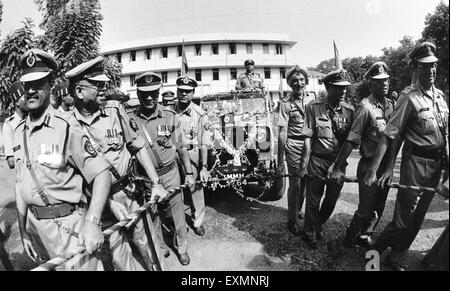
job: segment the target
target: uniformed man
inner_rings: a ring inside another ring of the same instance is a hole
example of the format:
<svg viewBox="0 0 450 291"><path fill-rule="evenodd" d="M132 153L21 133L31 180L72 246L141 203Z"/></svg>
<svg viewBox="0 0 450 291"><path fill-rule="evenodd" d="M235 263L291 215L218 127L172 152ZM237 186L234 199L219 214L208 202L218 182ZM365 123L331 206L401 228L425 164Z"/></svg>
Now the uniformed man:
<svg viewBox="0 0 450 291"><path fill-rule="evenodd" d="M441 178L442 170L448 169L445 164L448 154L448 109L443 92L434 86L437 66L436 47L431 42L423 42L416 46L409 54L416 79L416 84L405 89L401 94L375 152L372 164L366 175L364 182L369 187L377 181L377 171L387 150L390 146L388 162L392 166L396 159L399 140L404 140L400 176L400 184L414 186L437 187ZM387 247L391 247L391 252L385 264L396 270L405 270L406 266L402 264L401 260L414 240L420 228L434 193L428 192L419 192L403 189L398 191L393 219L385 228L373 246L381 254ZM388 176L392 176L393 166L387 168ZM390 179L382 178L378 183L383 183Z"/></svg>
<svg viewBox="0 0 450 291"><path fill-rule="evenodd" d="M103 72L103 58L99 56L93 60L83 63L64 74L70 83L69 91L76 99L73 114L85 132L89 137L98 155L103 156L110 164L109 170L113 178L111 189L112 200L108 200L112 211L118 220L129 218L129 214L140 207L135 198L131 193L129 166L131 157L135 156L143 166L146 173L153 183L150 202L166 197L167 192L160 183L154 166L145 147L145 141L139 134L135 121L129 118L121 104L116 101L110 101L105 104L101 101L105 99L106 82L110 80ZM127 247L120 232L115 232L109 239L113 254L113 262L118 269L123 270L138 268L130 256L131 252L123 249ZM155 259L150 249L142 220L139 220L132 230L133 241L144 260L149 270L152 270ZM119 249L114 248L117 243Z"/></svg>
<svg viewBox="0 0 450 291"><path fill-rule="evenodd" d="M53 90L53 94L58 101L59 106L58 109L62 111L72 111L74 107L74 99L68 91L69 83L68 81L64 81L55 85Z"/></svg>
<svg viewBox="0 0 450 291"><path fill-rule="evenodd" d="M333 211L340 194L341 189L343 185L327 180L333 170L334 162L341 147L345 141L350 130L354 117L354 108L343 100L349 84L347 70L340 69L329 73L322 79L327 91L327 97L322 99L311 101L306 107L306 118L303 133L307 138L305 140L305 154L303 155L301 164L303 168L300 171L301 175L307 172L306 181L306 202L304 227L305 231L303 238L308 245L313 248L317 247L318 243L323 237L322 225L328 220ZM326 188L325 196L321 206L320 202L323 195L325 184Z"/></svg>
<svg viewBox="0 0 450 291"><path fill-rule="evenodd" d="M286 150L286 158L289 175L294 175L289 177L288 200L288 221L287 226L289 231L295 235L299 235L299 225L298 218L304 219L301 211L305 195L305 187L304 180L299 178L300 164L303 151L303 146L305 137L302 133L304 123L306 102L310 101L310 96L305 91L305 87L308 83L308 74L306 70L296 65L288 70L286 77L288 85L292 88L292 91L285 101L281 100L280 105L278 127L278 171L283 174L284 162L284 153Z"/></svg>
<svg viewBox="0 0 450 291"><path fill-rule="evenodd" d="M176 81L178 102L174 108L178 115L181 125L182 132L187 140L189 147L188 151L193 169L193 177L196 181L198 177L202 181L207 181L209 178L209 173L207 169L207 152L208 148L211 144L211 136L209 131L210 125L207 114L197 105L191 102L193 97L197 83L194 79L188 76L181 76ZM190 205L191 213L191 217L193 221L194 232L198 235L203 236L206 232L202 225L205 215L205 205L203 188L201 184L196 184L184 193ZM188 169L181 167L182 178L186 177L189 173Z"/></svg>
<svg viewBox="0 0 450 291"><path fill-rule="evenodd" d="M29 257L36 260L36 253L26 229L27 218L33 224L51 258L58 256L64 257L75 252L79 246L84 244L88 253L92 254L103 245L100 217L109 193L111 178L107 169L109 164L96 153L89 139L75 120L69 116L54 109L50 104L50 90L58 66L52 56L38 49L33 49L26 52L20 59L21 75L20 81L24 83L26 105L29 110L29 116L17 126L14 135L15 139L14 154L17 171L17 184L16 201L18 212L19 227L24 248ZM75 268L83 270L91 270L102 269L101 262L92 256L80 256L76 265L61 267L68 269ZM92 184L92 195L89 208L85 209L86 197L82 191L83 180Z"/></svg>
<svg viewBox="0 0 450 291"><path fill-rule="evenodd" d="M137 93L140 103L140 107L131 114L132 118L137 122L141 135L145 137L146 141L146 147L149 152L153 162L156 166L156 170L163 186L167 189L173 189L180 186L181 182L176 158L178 149L184 168L187 169L185 182L190 185L194 185L193 170L191 166L190 159L187 149L187 143L181 131L179 118L175 111L164 107L158 104L159 95L161 84L161 78L158 74L151 72L146 72L136 78ZM173 192L168 199L169 208L175 227L176 246L179 260L182 265L188 265L190 261L187 251L187 233L182 192ZM153 214L155 226L162 246L164 246L164 241L161 232L161 222L154 209Z"/></svg>
<svg viewBox="0 0 450 291"><path fill-rule="evenodd" d="M255 64L253 60L249 59L244 62L246 72L239 75L237 79L235 88L237 91L250 92L256 92L264 94L264 80L259 73L254 72Z"/></svg>
<svg viewBox="0 0 450 291"><path fill-rule="evenodd" d="M358 164L357 171L357 177L359 181L359 205L348 228L344 242L347 247L357 244L364 244L373 233L382 215L384 208L389 188L376 185L367 188L362 181L370 165L378 142L386 126L387 121L393 110L394 102L386 97L389 91L389 78L387 65L383 62L374 62L364 76L369 83L370 96L363 99L356 110L355 117L352 127L336 162L331 179L341 185L344 176L346 161L353 149L359 146L361 158ZM384 172L386 165L386 158L379 170L379 175Z"/></svg>
<svg viewBox="0 0 450 291"><path fill-rule="evenodd" d="M24 98L24 90L21 82L17 80L11 87L9 91L9 95L11 99L13 105L15 109L14 114L5 120L3 127L3 136L5 153L5 157L7 161L9 168L13 169L15 165L13 150L14 144L14 131L17 126L23 119L27 117L28 111Z"/></svg>
<svg viewBox="0 0 450 291"><path fill-rule="evenodd" d="M162 95L162 105L168 108L173 109L173 108L175 105L175 93L169 90L166 90Z"/></svg>

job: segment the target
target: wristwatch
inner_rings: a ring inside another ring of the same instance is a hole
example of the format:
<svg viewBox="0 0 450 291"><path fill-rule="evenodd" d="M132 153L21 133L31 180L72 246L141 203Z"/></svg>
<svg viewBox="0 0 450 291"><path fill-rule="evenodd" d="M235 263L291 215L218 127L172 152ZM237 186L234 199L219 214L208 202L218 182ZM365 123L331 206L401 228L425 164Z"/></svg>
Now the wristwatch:
<svg viewBox="0 0 450 291"><path fill-rule="evenodd" d="M86 216L85 219L85 221L88 221L100 227L100 228L102 227L102 223L100 219L100 218L93 216L89 216L91 217Z"/></svg>
<svg viewBox="0 0 450 291"><path fill-rule="evenodd" d="M157 185L157 184L162 185L162 182L160 178L158 176L158 179L156 181L152 180L152 186Z"/></svg>

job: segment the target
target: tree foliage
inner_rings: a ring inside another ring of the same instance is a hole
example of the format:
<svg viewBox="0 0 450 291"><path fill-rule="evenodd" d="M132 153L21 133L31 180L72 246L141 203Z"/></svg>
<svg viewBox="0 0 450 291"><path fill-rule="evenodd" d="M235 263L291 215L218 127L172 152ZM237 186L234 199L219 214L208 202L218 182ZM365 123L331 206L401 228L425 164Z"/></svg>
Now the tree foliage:
<svg viewBox="0 0 450 291"><path fill-rule="evenodd" d="M449 5L441 1L436 8L433 14L427 14L425 21L425 27L422 33L422 41L428 40L433 42L437 48L437 56L439 60L438 65L438 71L436 83L436 86L444 90L448 97L449 89L448 79L449 73Z"/></svg>
<svg viewBox="0 0 450 291"><path fill-rule="evenodd" d="M28 50L37 46L34 33L32 29L34 26L31 19L27 18L23 22L23 27L18 29L11 34L7 36L0 46L0 97L3 102L9 103L7 93L11 84L19 79L20 72L19 63L21 56Z"/></svg>

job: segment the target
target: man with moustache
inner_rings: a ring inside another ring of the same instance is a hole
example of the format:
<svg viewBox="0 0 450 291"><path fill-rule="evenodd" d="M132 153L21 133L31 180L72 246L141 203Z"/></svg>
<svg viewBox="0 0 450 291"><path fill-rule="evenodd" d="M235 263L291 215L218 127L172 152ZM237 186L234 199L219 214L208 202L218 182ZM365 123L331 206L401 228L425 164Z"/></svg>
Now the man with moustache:
<svg viewBox="0 0 450 291"><path fill-rule="evenodd" d="M304 144L304 152L302 157L300 173L307 173L306 182L306 202L304 228L305 232L302 238L311 248L317 248L319 240L323 239L323 234L322 225L328 220L334 209L343 185L327 180L333 170L335 160L340 149L344 143L350 130L354 117L354 108L343 100L350 82L348 80L348 72L343 69L339 69L329 73L322 79L327 91L327 97L322 99L311 101L306 107L306 118L303 133L306 137ZM320 202L323 195L325 185L326 187L325 196L321 205Z"/></svg>
<svg viewBox="0 0 450 291"><path fill-rule="evenodd" d="M188 151L192 166L194 181L199 177L202 182L209 180L209 173L207 169L207 152L208 148L211 144L211 136L209 131L210 127L208 116L200 107L192 102L197 82L192 78L188 76L181 76L176 81L178 102L175 108L181 123L181 130L188 143ZM190 204L191 216L193 223L194 231L197 235L202 236L206 233L202 225L205 214L205 207L203 186L197 183L185 192L186 198ZM189 170L181 167L182 178L190 174Z"/></svg>
<svg viewBox="0 0 450 291"><path fill-rule="evenodd" d="M146 173L152 182L150 201L156 201L165 197L168 193L161 184L154 166L145 147L145 142L139 134L135 121L128 117L119 101L109 101L105 103L106 82L110 81L103 71L103 58L100 56L92 60L81 64L67 72L65 76L70 82L69 91L76 99L73 114L90 139L96 154L105 158L110 164L108 169L113 178L113 182L110 189L110 194L112 199L108 200L109 207L118 220L130 219L130 213L137 210L140 206L132 194L132 188L128 171L131 157L135 156L142 165ZM140 270L141 268L133 259L128 245L125 241L121 231L112 234L109 239L112 251L113 263L118 270ZM156 259L150 250L145 232L143 221L139 220L131 230L134 243L143 258L148 269L152 270ZM107 218L107 214L104 218L106 223L112 224L116 221Z"/></svg>
<svg viewBox="0 0 450 291"><path fill-rule="evenodd" d="M16 202L18 213L19 228L24 248L28 256L35 261L37 256L26 228L27 218L34 226L50 257L65 257L76 252L80 245L85 247L88 254L92 254L102 247L104 238L101 229L100 218L109 193L111 178L107 170L109 164L92 150L92 144L75 119L54 109L50 104L50 89L58 68L57 64L53 57L41 50L32 49L24 53L20 60L21 75L20 80L24 84L26 105L29 110L29 116L19 124L14 133L14 156L17 170L16 189ZM98 270L103 269L100 261L94 256L81 255L76 260L76 265L62 265L61 269ZM92 194L89 207L86 208L87 199L82 190L83 180L92 185Z"/></svg>
<svg viewBox="0 0 450 291"><path fill-rule="evenodd" d="M397 154L399 141L404 141L400 174L400 184L411 186L419 186L436 188L439 184L443 170L445 170L444 177L448 179L448 167L446 163L448 159L448 109L443 92L434 86L437 69L436 46L429 42L421 42L408 54L413 70L413 79L415 83L403 90L387 124L376 150L370 167L364 179L364 183L369 187L377 182L377 173L379 169L385 154L389 150L387 175L378 180L379 185L390 179L385 177L392 176L392 170ZM385 265L397 271L406 270L407 266L403 264L402 260L420 229L424 218L433 197L434 193L402 189L398 191L393 219L386 227L375 242L370 243L371 247L381 253L391 246L391 251Z"/></svg>
<svg viewBox="0 0 450 291"><path fill-rule="evenodd" d="M164 188L169 190L179 187L181 182L178 166L176 160L178 151L184 168L186 171L185 182L192 187L195 183L189 155L187 151L187 143L181 131L181 126L178 115L172 110L158 104L158 100L161 86L161 78L158 74L151 72L147 72L138 76L136 80L137 94L140 105L131 115L138 125L139 131L146 141L146 147L154 164L156 165L156 170ZM169 210L174 222L176 243L174 246L177 250L179 260L182 265L188 265L190 261L187 251L187 233L182 192L172 192L167 200ZM168 253L161 232L161 223L155 206L151 213L158 238L167 257ZM143 173L140 168L138 172Z"/></svg>
<svg viewBox="0 0 450 291"><path fill-rule="evenodd" d="M264 80L259 73L254 72L255 64L253 60L249 59L244 62L244 64L246 71L238 76L235 87L236 91L251 92L258 92L264 94Z"/></svg>
<svg viewBox="0 0 450 291"><path fill-rule="evenodd" d="M288 70L286 77L288 85L293 89L286 101L280 101L280 105L278 127L278 171L283 174L284 162L284 153L286 150L286 159L288 167L289 179L288 198L288 218L287 227L290 232L295 235L299 235L299 225L298 218L303 219L303 214L301 211L305 195L305 185L303 177L306 173L300 173L300 169L307 169L300 165L304 142L305 137L302 133L304 123L306 102L310 102L311 96L304 90L308 82L308 74L306 70L296 65Z"/></svg>
<svg viewBox="0 0 450 291"><path fill-rule="evenodd" d="M386 123L393 110L394 103L391 99L387 98L389 90L389 78L387 65L383 62L375 62L368 70L364 76L369 83L370 96L362 100L357 109L355 115L355 119L349 134L343 146L337 159L331 179L338 184L342 184L348 157L351 153L352 149L359 146L360 150L361 158L358 164L357 173L357 177L359 181L359 205L347 230L344 242L345 246L350 247L356 244L365 245L372 235L383 213L389 188L376 185L367 187L362 181L367 171L371 164L372 158L379 140L386 126ZM379 176L385 171L386 165L386 159L384 159L383 165L379 170Z"/></svg>

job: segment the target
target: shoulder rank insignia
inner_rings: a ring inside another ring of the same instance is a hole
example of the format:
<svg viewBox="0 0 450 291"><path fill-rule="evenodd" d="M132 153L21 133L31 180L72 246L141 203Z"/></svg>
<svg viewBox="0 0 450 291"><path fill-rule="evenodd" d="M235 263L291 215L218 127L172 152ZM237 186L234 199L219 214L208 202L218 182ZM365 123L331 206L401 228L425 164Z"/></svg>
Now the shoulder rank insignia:
<svg viewBox="0 0 450 291"><path fill-rule="evenodd" d="M130 118L129 124L132 129L136 132L139 130L138 126L134 119L132 118Z"/></svg>

